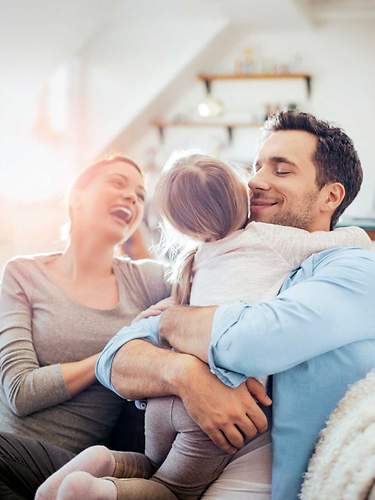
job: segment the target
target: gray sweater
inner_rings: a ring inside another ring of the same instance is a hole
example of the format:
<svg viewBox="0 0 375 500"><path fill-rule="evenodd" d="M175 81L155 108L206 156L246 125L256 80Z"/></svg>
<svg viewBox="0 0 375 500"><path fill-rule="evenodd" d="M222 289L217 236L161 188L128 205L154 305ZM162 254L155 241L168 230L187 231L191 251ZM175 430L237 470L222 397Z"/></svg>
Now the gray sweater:
<svg viewBox="0 0 375 500"><path fill-rule="evenodd" d="M111 310L99 310L80 305L68 297L65 292L54 283L44 263L55 255L39 255L12 259L4 269L0 301L0 432L9 432L34 438L43 439L72 451L77 452L88 446L105 441L114 425L121 410L122 399L96 382L76 396L71 397L63 380L60 363L77 361L99 352L113 335L123 326L129 324L138 313L169 294L169 288L164 279L164 267L154 261L145 260L136 262L126 259L114 259L114 272L118 281L120 300L119 305Z"/></svg>

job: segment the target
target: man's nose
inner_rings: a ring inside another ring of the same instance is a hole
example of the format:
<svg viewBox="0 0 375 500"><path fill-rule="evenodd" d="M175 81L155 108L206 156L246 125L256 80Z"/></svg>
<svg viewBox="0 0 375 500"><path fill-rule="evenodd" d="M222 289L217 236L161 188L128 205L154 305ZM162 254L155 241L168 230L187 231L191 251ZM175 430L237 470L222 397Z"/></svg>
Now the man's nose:
<svg viewBox="0 0 375 500"><path fill-rule="evenodd" d="M265 191L270 189L270 184L267 180L264 175L259 172L258 172L250 179L249 184L249 188L251 192L253 192L257 190L260 190Z"/></svg>

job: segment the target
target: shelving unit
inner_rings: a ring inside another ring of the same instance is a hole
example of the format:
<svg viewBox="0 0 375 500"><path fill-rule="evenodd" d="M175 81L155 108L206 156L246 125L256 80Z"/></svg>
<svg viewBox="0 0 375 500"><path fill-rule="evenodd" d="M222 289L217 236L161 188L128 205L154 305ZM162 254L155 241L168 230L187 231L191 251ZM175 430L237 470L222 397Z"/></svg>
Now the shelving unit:
<svg viewBox="0 0 375 500"><path fill-rule="evenodd" d="M238 128L258 128L263 125L259 123L247 122L235 122L205 121L201 120L178 121L161 121L157 120L152 123L158 129L161 142L164 140L164 131L166 128L185 127L189 127L196 128L194 127L207 128L211 127L220 128L226 128L228 136L228 142L232 141L233 137L233 129Z"/></svg>
<svg viewBox="0 0 375 500"><path fill-rule="evenodd" d="M312 77L310 74L301 72L253 72L251 73L230 73L216 74L202 73L197 75L197 78L205 84L207 95L210 95L212 90L212 82L217 81L242 80L273 80L282 79L280 80L297 79L302 80L305 82L308 99L311 95L312 85ZM228 141L231 142L233 138L233 130L236 128L259 128L263 124L248 122L233 122L202 120L190 120L172 121L154 120L153 125L158 129L161 142L164 140L165 132L165 128L178 127L222 127L226 128L228 136Z"/></svg>
<svg viewBox="0 0 375 500"><path fill-rule="evenodd" d="M282 73L268 72L253 72L255 73L211 74L207 74L203 73L198 75L198 78L205 83L207 93L210 94L211 93L212 83L213 81L226 80L240 80L249 79L258 80L263 79L267 80L272 79L302 79L305 81L308 98L311 96L311 91L312 77L309 73L295 72L286 72Z"/></svg>

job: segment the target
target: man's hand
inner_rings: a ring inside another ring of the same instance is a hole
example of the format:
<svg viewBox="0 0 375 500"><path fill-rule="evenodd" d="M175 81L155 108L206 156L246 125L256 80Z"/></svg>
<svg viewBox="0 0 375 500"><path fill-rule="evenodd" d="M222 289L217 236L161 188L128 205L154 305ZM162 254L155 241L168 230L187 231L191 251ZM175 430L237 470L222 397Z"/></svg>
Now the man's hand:
<svg viewBox="0 0 375 500"><path fill-rule="evenodd" d="M198 359L190 357L189 364L184 371L184 378L180 381L178 395L182 400L186 409L191 416L214 443L228 453L234 453L244 445L245 438L253 439L258 433L266 432L268 425L267 418L257 404L256 400L268 406L271 402L265 393L263 386L255 379L250 379L236 388L230 388L221 383L209 370L207 366ZM256 401L252 396L250 392L255 395Z"/></svg>
<svg viewBox="0 0 375 500"><path fill-rule="evenodd" d="M250 378L245 382L249 392L257 401L259 403L265 406L268 406L272 404L272 401L267 394L263 385L258 379L254 378Z"/></svg>

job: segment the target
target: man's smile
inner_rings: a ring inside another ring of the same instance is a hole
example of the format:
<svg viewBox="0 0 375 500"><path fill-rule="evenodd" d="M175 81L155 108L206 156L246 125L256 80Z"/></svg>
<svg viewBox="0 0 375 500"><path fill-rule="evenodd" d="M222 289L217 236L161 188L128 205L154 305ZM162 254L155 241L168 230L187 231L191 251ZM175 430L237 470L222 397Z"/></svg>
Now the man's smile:
<svg viewBox="0 0 375 500"><path fill-rule="evenodd" d="M261 198L257 199L252 198L250 204L250 211L253 212L259 212L272 207L278 204L279 202L274 200L270 200Z"/></svg>

